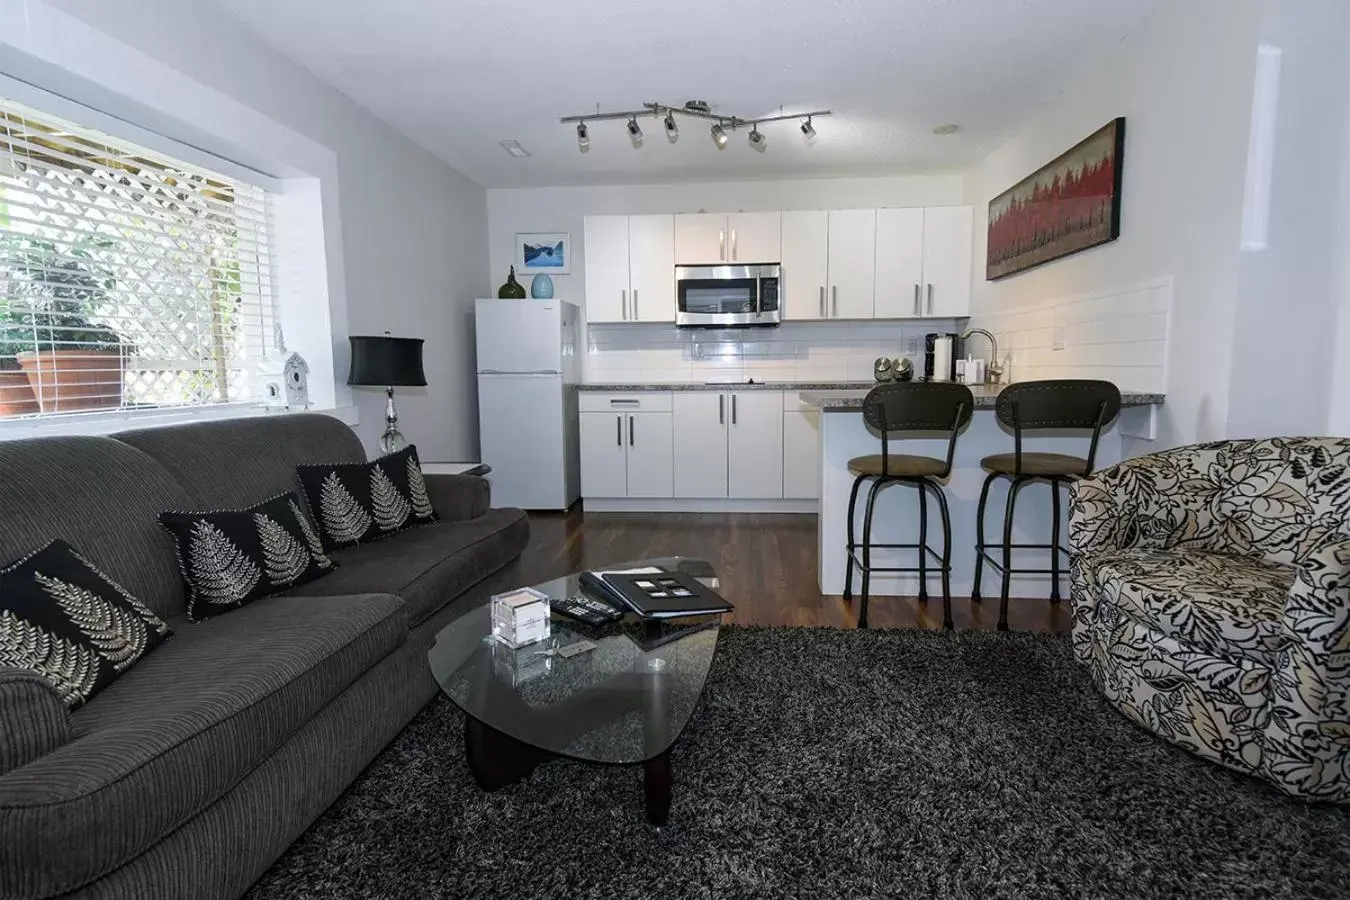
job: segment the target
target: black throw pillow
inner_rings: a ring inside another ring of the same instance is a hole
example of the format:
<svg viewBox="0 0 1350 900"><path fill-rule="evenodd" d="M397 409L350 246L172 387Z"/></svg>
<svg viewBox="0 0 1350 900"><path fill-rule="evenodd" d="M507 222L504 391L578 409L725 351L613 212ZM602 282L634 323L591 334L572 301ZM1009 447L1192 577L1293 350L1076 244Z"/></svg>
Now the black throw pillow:
<svg viewBox="0 0 1350 900"><path fill-rule="evenodd" d="M328 465L301 465L296 469L306 496L322 530L324 547L330 550L374 540L414 526L438 521L426 489L415 446L411 446L365 464Z"/></svg>
<svg viewBox="0 0 1350 900"><path fill-rule="evenodd" d="M314 527L295 493L289 492L245 510L193 512L171 511L160 514L160 522L174 538L180 570L187 588L187 614L194 622L241 607L256 599L284 591L330 572L337 564L326 555Z"/></svg>
<svg viewBox="0 0 1350 900"><path fill-rule="evenodd" d="M65 542L56 540L0 571L0 666L31 670L52 684L68 707L77 707L108 685L172 633L167 624Z"/></svg>

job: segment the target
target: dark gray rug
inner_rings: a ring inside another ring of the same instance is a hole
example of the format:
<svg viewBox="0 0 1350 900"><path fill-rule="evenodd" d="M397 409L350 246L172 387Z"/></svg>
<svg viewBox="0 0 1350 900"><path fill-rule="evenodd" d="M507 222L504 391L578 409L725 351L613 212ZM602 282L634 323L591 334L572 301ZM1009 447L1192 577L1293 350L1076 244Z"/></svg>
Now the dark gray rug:
<svg viewBox="0 0 1350 900"><path fill-rule="evenodd" d="M1350 894L1350 810L1300 804L1257 782L1193 758L1138 729L1101 701L1071 656L1066 636L734 627L725 629L703 704L674 753L676 789L670 825L657 832L644 823L640 771L554 761L527 782L491 795L476 789L462 759L462 714L439 697L258 883L251 900L474 897L709 898L736 897L1343 898Z"/></svg>

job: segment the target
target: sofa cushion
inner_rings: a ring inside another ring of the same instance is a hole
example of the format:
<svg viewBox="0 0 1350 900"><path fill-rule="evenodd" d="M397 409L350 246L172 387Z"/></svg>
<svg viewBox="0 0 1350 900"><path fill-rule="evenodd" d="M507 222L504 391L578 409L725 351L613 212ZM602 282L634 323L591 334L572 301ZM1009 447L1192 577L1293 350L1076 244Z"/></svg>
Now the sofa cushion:
<svg viewBox="0 0 1350 900"><path fill-rule="evenodd" d="M188 593L187 617L194 622L238 608L260 597L279 593L332 572L335 564L324 552L314 528L295 493L289 492L242 510L161 513L160 521L175 539L177 556Z"/></svg>
<svg viewBox="0 0 1350 900"><path fill-rule="evenodd" d="M1165 550L1136 550L1111 553L1091 568L1103 601L1112 602L1126 615L1184 643L1209 652L1270 664L1284 640L1282 622L1285 602L1295 574L1293 567L1254 559L1191 551Z"/></svg>
<svg viewBox="0 0 1350 900"><path fill-rule="evenodd" d="M297 475L320 527L325 548L330 550L380 539L414 526L433 523L437 518L422 474L415 446L408 447L366 463L337 465L299 465Z"/></svg>
<svg viewBox="0 0 1350 900"><path fill-rule="evenodd" d="M109 580L73 548L62 541L54 541L0 571L0 666L29 669L47 680L70 707L80 706L106 687L172 633L166 623L119 586Z"/></svg>
<svg viewBox="0 0 1350 900"><path fill-rule="evenodd" d="M228 615L197 624L173 620L177 634L73 715L74 741L0 778L0 874L0 895L27 894L34 884L55 892L73 889L127 862L225 794L336 696L406 639L406 623L396 596L370 595L323 598L267 597Z"/></svg>
<svg viewBox="0 0 1350 900"><path fill-rule="evenodd" d="M416 626L471 586L511 562L522 553L529 540L529 521L520 509L493 509L478 518L456 522L440 522L400 533L377 543L337 551L338 571L326 578L298 588L296 592L308 595L389 592L404 598L409 627Z"/></svg>

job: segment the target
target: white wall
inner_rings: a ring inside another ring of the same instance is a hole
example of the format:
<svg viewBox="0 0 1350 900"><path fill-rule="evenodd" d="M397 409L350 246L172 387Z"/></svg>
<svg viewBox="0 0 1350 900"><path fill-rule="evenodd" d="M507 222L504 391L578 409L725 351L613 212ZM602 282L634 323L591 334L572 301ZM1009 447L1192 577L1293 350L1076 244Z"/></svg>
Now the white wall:
<svg viewBox="0 0 1350 900"><path fill-rule="evenodd" d="M1238 252L1255 58L1262 8L1261 0L1188 0L1161 4L1114 52L1066 86L1063 96L1043 109L1024 129L966 176L966 201L976 206L975 276L971 325L981 325L981 317L1035 308L1067 298L1103 296L1139 283L1171 278L1173 287L1172 326L1168 352L1167 398L1160 417L1157 443L1142 450L1225 436L1228 422L1235 305L1239 272ZM988 201L1116 116L1127 117L1121 235L1117 241L994 283L983 280Z"/></svg>
<svg viewBox="0 0 1350 900"><path fill-rule="evenodd" d="M404 432L419 445L424 460L471 458L478 452L471 324L472 299L486 292L487 221L485 191L206 5L165 0L0 0L0 70L38 83L177 139L284 178L320 178L329 267L329 292L335 307L331 348L291 347L307 354L331 352L339 379L346 375L346 334L384 332L426 338L427 388L401 391ZM370 448L382 427L383 394L366 388L351 392L360 417L359 433Z"/></svg>
<svg viewBox="0 0 1350 900"><path fill-rule="evenodd" d="M962 202L962 178L958 175L675 184L594 186L514 189L490 189L487 193L489 241L489 275L493 297L514 261L514 234L533 232L570 232L574 250L569 276L553 276L557 297L584 307L585 256L583 238L583 220L586 215L713 212L954 205Z"/></svg>

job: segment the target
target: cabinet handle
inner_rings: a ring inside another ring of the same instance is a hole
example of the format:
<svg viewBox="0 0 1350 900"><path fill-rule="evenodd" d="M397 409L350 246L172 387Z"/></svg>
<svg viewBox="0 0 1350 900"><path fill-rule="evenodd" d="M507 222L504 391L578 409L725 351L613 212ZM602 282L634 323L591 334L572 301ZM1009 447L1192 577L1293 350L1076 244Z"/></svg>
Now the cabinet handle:
<svg viewBox="0 0 1350 900"><path fill-rule="evenodd" d="M819 314L821 318L826 318L825 286L821 285L819 289Z"/></svg>
<svg viewBox="0 0 1350 900"><path fill-rule="evenodd" d="M629 416L629 445L631 446L635 445L635 416Z"/></svg>
<svg viewBox="0 0 1350 900"><path fill-rule="evenodd" d="M726 234L724 230L719 230L719 260L726 261Z"/></svg>
<svg viewBox="0 0 1350 900"><path fill-rule="evenodd" d="M933 315L933 286L930 282L927 286L927 315Z"/></svg>
<svg viewBox="0 0 1350 900"><path fill-rule="evenodd" d="M639 293L637 289L632 289L632 317L634 321L639 321Z"/></svg>
<svg viewBox="0 0 1350 900"><path fill-rule="evenodd" d="M719 395L719 425L725 425L725 395Z"/></svg>
<svg viewBox="0 0 1350 900"><path fill-rule="evenodd" d="M832 295L832 317L838 317L838 306L837 285L831 287Z"/></svg>
<svg viewBox="0 0 1350 900"><path fill-rule="evenodd" d="M616 444L621 447L623 446L622 437L622 416L618 416L616 419Z"/></svg>
<svg viewBox="0 0 1350 900"><path fill-rule="evenodd" d="M914 286L913 309L913 313L916 317L922 315L921 294L921 285L915 282Z"/></svg>
<svg viewBox="0 0 1350 900"><path fill-rule="evenodd" d="M735 229L731 229L731 259L734 261L738 259L737 240L737 233Z"/></svg>
<svg viewBox="0 0 1350 900"><path fill-rule="evenodd" d="M731 397L732 425L737 425L737 395L733 394Z"/></svg>
<svg viewBox="0 0 1350 900"><path fill-rule="evenodd" d="M623 321L628 321L628 303L627 290L622 290L621 292L622 314Z"/></svg>

